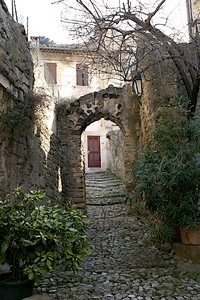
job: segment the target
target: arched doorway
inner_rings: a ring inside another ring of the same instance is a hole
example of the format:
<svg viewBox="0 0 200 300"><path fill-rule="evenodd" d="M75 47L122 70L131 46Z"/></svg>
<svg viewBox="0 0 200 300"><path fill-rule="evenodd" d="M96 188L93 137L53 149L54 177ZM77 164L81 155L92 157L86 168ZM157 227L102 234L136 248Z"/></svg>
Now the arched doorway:
<svg viewBox="0 0 200 300"><path fill-rule="evenodd" d="M82 145L83 159L86 173L90 172L101 171L112 171L112 162L113 162L111 149L112 149L111 145L113 138L111 140L112 133L117 134L121 129L114 123L109 120L104 120L106 119L102 118L101 119L92 123L83 131L81 139L82 141Z"/></svg>
<svg viewBox="0 0 200 300"><path fill-rule="evenodd" d="M116 88L111 86L106 89L97 93L92 93L84 96L67 106L64 104L59 106L57 110L58 135L61 142L60 147L60 161L61 171L62 189L63 197L74 202L79 208L85 208L85 202L84 169L84 164L81 145L81 135L88 125L102 118L109 120L117 125L123 133L124 137L124 157L125 179L125 183L127 191L130 190L132 185L130 164L132 160L136 158L138 149L138 142L139 136L138 132L139 124L139 116L130 86L126 86L125 88Z"/></svg>

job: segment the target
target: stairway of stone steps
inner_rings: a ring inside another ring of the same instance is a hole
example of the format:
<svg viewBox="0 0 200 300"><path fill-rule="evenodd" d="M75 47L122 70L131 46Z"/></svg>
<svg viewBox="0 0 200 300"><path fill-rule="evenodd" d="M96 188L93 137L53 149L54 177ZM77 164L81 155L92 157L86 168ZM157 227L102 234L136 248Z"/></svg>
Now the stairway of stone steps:
<svg viewBox="0 0 200 300"><path fill-rule="evenodd" d="M85 182L86 184L86 196L87 206L92 205L100 206L112 204L117 204L124 203L124 198L125 188L124 184L121 179L117 177L113 174L104 172L97 172L93 173L87 173Z"/></svg>

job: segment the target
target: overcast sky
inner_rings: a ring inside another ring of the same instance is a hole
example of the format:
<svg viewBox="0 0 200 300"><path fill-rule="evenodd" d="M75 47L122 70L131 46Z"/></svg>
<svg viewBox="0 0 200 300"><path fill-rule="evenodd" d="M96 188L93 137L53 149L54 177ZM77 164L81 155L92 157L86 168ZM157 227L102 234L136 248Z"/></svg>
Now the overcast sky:
<svg viewBox="0 0 200 300"><path fill-rule="evenodd" d="M60 19L62 9L62 5L51 4L52 0L15 0L17 11L19 21L26 27L27 21L27 16L29 19L29 36L45 36L53 40L58 43L64 42L66 37L66 32L63 28ZM4 0L8 7L11 13L11 6L12 0Z"/></svg>
<svg viewBox="0 0 200 300"><path fill-rule="evenodd" d="M29 36L45 36L51 39L57 43L67 43L68 33L64 29L61 23L60 19L63 8L62 4L56 4L52 5L53 0L15 0L17 9L18 17L19 21L26 27L27 21L27 16L29 19ZM186 24L186 9L185 0L167 0L167 4L164 13L168 14L171 13L171 22L173 22L175 27L183 28ZM11 12L11 6L12 0L4 0L6 3ZM119 4L119 0L112 0L114 4L114 1ZM69 0L71 4L74 0ZM152 0L148 0L148 4L149 2ZM134 2L134 0L131 1Z"/></svg>

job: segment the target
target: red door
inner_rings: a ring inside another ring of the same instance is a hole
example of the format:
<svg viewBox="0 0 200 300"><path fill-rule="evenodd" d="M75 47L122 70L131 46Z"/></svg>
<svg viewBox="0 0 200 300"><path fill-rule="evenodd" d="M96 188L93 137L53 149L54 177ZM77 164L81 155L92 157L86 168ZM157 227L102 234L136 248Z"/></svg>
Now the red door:
<svg viewBox="0 0 200 300"><path fill-rule="evenodd" d="M100 146L100 136L88 136L88 167L101 167L101 163Z"/></svg>

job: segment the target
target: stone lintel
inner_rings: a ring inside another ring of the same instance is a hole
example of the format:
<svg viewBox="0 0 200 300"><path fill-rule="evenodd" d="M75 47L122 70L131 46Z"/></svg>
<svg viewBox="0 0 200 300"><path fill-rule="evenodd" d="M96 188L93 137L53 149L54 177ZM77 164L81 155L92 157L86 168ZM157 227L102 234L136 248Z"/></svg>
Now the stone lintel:
<svg viewBox="0 0 200 300"><path fill-rule="evenodd" d="M192 261L193 263L197 263L200 264L200 245L185 245L180 243L176 243L178 244L175 244L175 251L176 255L181 256L179 257L185 258Z"/></svg>

